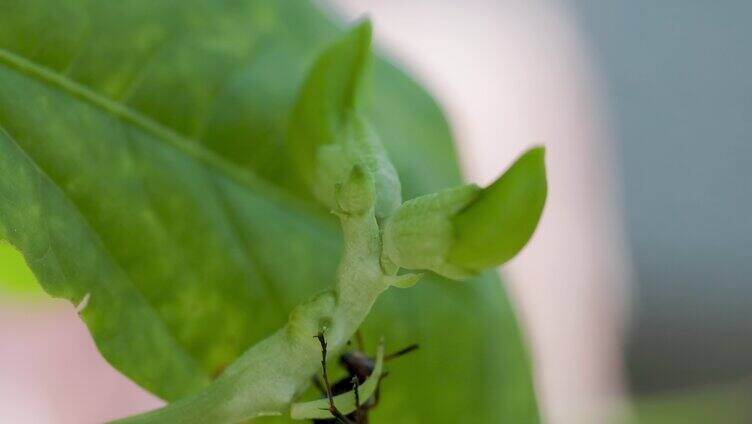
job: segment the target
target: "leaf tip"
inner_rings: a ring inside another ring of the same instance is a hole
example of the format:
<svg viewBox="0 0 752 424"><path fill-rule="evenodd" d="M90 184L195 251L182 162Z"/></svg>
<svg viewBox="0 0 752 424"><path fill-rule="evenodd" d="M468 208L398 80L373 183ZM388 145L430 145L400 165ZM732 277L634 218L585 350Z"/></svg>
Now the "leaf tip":
<svg viewBox="0 0 752 424"><path fill-rule="evenodd" d="M370 17L366 15L357 20L351 32L354 33L361 42L361 45L366 45L370 47L372 40L373 26Z"/></svg>
<svg viewBox="0 0 752 424"><path fill-rule="evenodd" d="M448 259L454 264L467 269L478 271L503 264L516 255L528 242L536 230L543 211L548 192L545 165L545 147L535 146L524 153L495 181L489 186L483 189L479 196L464 209L452 218L455 234L455 240Z"/></svg>

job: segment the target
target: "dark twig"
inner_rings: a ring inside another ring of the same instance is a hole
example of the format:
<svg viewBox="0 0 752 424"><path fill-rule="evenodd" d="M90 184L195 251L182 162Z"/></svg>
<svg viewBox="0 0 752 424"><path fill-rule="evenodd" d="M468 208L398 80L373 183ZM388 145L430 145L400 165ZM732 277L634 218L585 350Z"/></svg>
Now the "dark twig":
<svg viewBox="0 0 752 424"><path fill-rule="evenodd" d="M327 352L327 344L323 332L320 332L314 337L317 338L321 346L322 352L322 370L324 382L327 398L329 402L329 410L332 415L336 419L342 424L352 424L350 420L345 417L335 406L330 383L329 381L326 364Z"/></svg>
<svg viewBox="0 0 752 424"><path fill-rule="evenodd" d="M361 414L359 388L359 381L357 376L353 376L351 380L353 387L354 394L355 400L355 408L356 406L355 412L356 424L361 424Z"/></svg>
<svg viewBox="0 0 752 424"><path fill-rule="evenodd" d="M389 354L384 357L385 362L399 357L409 353L419 348L419 344L412 344L396 352Z"/></svg>

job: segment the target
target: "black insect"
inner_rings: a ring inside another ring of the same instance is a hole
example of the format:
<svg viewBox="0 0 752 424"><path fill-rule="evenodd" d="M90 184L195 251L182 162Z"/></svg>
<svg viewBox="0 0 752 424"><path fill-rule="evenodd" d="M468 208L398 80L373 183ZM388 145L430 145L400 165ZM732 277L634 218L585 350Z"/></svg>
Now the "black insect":
<svg viewBox="0 0 752 424"><path fill-rule="evenodd" d="M333 418L312 420L316 424L328 424L332 423L343 424L368 424L368 411L378 405L381 380L375 391L374 396L362 403L360 401L358 387L373 373L375 366L375 360L364 353L364 343L361 333L357 331L356 336L358 350L347 352L340 357L340 363L345 369L348 375L330 386L326 367L327 345L323 333L319 333L316 337L320 342L322 350L322 364L323 384L318 378L314 377L314 384L329 401L329 410ZM351 390L355 392L356 410L346 416L338 411L333 401L334 396L345 393ZM396 352L384 356L385 362L411 352L418 348L418 344L412 344ZM387 376L386 372L380 376L380 380Z"/></svg>

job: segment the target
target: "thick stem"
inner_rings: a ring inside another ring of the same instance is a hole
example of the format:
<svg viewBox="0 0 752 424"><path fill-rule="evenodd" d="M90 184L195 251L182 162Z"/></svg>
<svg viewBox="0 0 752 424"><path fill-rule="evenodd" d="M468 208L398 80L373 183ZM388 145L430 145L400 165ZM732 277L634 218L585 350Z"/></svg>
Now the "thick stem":
<svg viewBox="0 0 752 424"><path fill-rule="evenodd" d="M178 422L187 424L212 422L233 423L264 415L280 415L287 412L290 404L308 383L319 368L320 348L315 336L324 330L330 349L335 352L340 350L366 317L378 296L388 287L379 264L381 249L379 228L372 207L363 213L351 214L342 213L340 217L345 241L343 255L338 272L338 282L334 288L295 308L285 326L272 335L251 347L216 380L203 391L148 413L124 419L122 423L151 423Z"/></svg>

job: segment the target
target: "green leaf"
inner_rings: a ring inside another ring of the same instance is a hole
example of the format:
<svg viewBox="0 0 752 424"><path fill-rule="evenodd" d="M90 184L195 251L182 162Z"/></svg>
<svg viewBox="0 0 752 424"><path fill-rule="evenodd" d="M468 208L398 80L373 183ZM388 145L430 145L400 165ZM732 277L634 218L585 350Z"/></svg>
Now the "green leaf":
<svg viewBox="0 0 752 424"><path fill-rule="evenodd" d="M265 184L183 141L180 137L76 85L5 52L0 69L0 123L0 173L8 183L0 185L0 218L7 229L7 239L23 252L31 269L48 292L76 303L90 293L89 305L83 314L104 356L141 385L170 400L198 390L251 344L281 324L293 301L305 299L332 273L332 260L310 258L309 249L327 249L335 258L337 246L330 229L294 201L275 193ZM296 269L284 271L278 251L286 251L286 260L295 260ZM282 284L283 277L297 279L280 298L276 284Z"/></svg>
<svg viewBox="0 0 752 424"><path fill-rule="evenodd" d="M356 103L361 96L364 75L371 60L370 48L371 42L371 22L364 21L330 47L317 59L302 88L292 114L288 140L297 170L309 184L313 185L316 178L318 149L322 146L333 143L338 140L343 129L347 126L350 115L356 108Z"/></svg>
<svg viewBox="0 0 752 424"><path fill-rule="evenodd" d="M331 209L336 209L334 188L344 182L354 164L362 165L374 180L376 192L376 215L381 218L388 216L402 203L399 177L376 133L359 113L358 103L362 102L363 80L367 78L370 61L371 27L369 21L364 21L326 51L319 57L304 84L293 111L289 128L288 140L298 170L318 200Z"/></svg>
<svg viewBox="0 0 752 424"><path fill-rule="evenodd" d="M541 146L529 150L518 159L507 171L488 187L482 190L477 197L452 218L455 236L449 252L448 261L458 266L477 271L502 264L510 259L522 249L534 233L543 210L547 193L547 186L544 160L545 150Z"/></svg>
<svg viewBox="0 0 752 424"><path fill-rule="evenodd" d="M449 278L462 279L470 277L487 268L500 265L513 257L528 241L536 228L545 203L547 189L543 148L533 148L523 155L498 179L484 190L472 185L449 189L419 197L406 202L386 221L384 232L384 256L381 261L387 266L391 264L408 269L427 269Z"/></svg>
<svg viewBox="0 0 752 424"><path fill-rule="evenodd" d="M376 193L374 181L375 174L360 165L362 157L348 150L353 139L347 138L336 145L344 150L343 162L322 162L344 174L333 180L331 173L316 171L313 187L328 188L333 197L330 204L341 223L344 245L335 285L294 309L284 327L255 344L204 390L154 411L129 418L122 422L146 424L168 422L193 423L216 422L239 422L261 416L280 415L288 410L291 403L307 384L319 365L317 347L310 335L315 334L323 350L340 351L365 320L377 298L391 285L391 274L386 274L381 267L381 229L376 218ZM346 55L361 48L358 43L343 43L339 41L322 54L322 58L331 57L332 50ZM308 113L316 113L330 97L327 92L337 88L328 87L316 98L301 97L301 102L315 105L317 98L320 106L309 109ZM356 73L360 71L344 64L327 65L329 71L349 79L354 78L339 68L344 68ZM322 59L318 61L303 86L308 86L320 79ZM378 372L365 389L367 395L374 392L379 380ZM296 414L302 413L304 417L315 408L315 404L302 405L302 411L294 410ZM338 398L339 403L347 400L347 396ZM316 148L317 157L323 146ZM348 110L351 105L342 105L343 109ZM330 413L323 413L322 418L328 417ZM351 38L351 32L344 39ZM318 169L323 163L316 163Z"/></svg>
<svg viewBox="0 0 752 424"><path fill-rule="evenodd" d="M74 0L21 0L4 2L0 25L0 225L49 293L78 303L88 293L91 301L82 314L104 356L120 371L168 401L199 390L246 349L280 327L294 306L332 283L342 242L329 216L288 193L302 193L287 140L288 117L306 71L313 66L315 55L339 33L338 27L305 1L134 0L114 2ZM535 404L527 356L512 312L498 279L490 274L464 286L437 278L408 290L391 290L381 297L362 329L371 345L383 334L389 344L421 343L420 359L396 362L383 386L381 404L372 412L375 422L535 421ZM407 199L460 183L449 129L435 103L420 87L389 63L375 59L371 102L365 113L394 161ZM446 381L466 381L474 392Z"/></svg>

